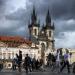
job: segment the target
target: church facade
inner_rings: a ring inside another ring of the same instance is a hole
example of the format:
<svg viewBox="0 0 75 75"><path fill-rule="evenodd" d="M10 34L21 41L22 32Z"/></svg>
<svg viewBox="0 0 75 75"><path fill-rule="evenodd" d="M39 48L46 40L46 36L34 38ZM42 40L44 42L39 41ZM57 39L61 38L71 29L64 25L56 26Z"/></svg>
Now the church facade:
<svg viewBox="0 0 75 75"><path fill-rule="evenodd" d="M29 56L33 58L35 57L37 59L42 59L45 64L46 64L46 59L47 55L51 52L54 52L55 48L54 43L54 31L55 27L54 26L54 22L52 25L51 17L49 11L49 9L47 12L45 25L41 25L43 26L41 27L40 23L37 22L37 16L34 6L33 9L31 16L31 22L28 26L29 32L29 39L25 39L21 37L13 36L0 36L0 58L1 60L5 60L8 62L5 62L5 67L10 68L9 66L12 65L10 61L8 60L11 60L15 58L16 56L16 52L18 55L20 49L22 52L23 58L24 60L25 55L28 54L29 54Z"/></svg>
<svg viewBox="0 0 75 75"><path fill-rule="evenodd" d="M33 10L31 17L31 22L28 27L29 29L30 37L29 37L32 42L32 45L35 44L35 46L38 46L40 51L41 57L44 61L43 57L44 58L45 55L46 57L46 53L49 53L54 51L55 50L54 43L54 31L55 27L54 26L54 22L52 25L51 17L49 11L50 10L48 10L45 21L45 25L43 25L40 29L40 23L37 23L37 15L34 7Z"/></svg>

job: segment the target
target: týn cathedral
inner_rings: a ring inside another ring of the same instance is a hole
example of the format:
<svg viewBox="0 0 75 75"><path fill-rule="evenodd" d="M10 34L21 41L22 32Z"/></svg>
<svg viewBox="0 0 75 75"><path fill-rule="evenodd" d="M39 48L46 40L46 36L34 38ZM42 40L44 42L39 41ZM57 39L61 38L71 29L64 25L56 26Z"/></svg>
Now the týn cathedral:
<svg viewBox="0 0 75 75"><path fill-rule="evenodd" d="M32 47L34 45L38 47L40 51L41 55L41 58L43 58L45 52L49 52L48 53L55 50L54 47L54 24L51 24L51 19L49 11L49 9L46 16L46 24L42 26L41 30L40 28L40 24L38 23L37 22L37 14L35 12L35 8L33 8L33 11L31 17L31 22L28 27L29 29L30 37L29 38L32 42Z"/></svg>
<svg viewBox="0 0 75 75"><path fill-rule="evenodd" d="M12 59L16 58L16 53L19 53L19 50L23 51L22 52L23 60L26 54L30 54L28 55L32 58L36 57L35 58L39 60L39 59L43 59L44 63L46 63L46 58L49 53L54 51L55 50L54 43L54 28L55 30L54 25L54 23L52 23L51 18L49 11L48 9L45 20L45 24L41 26L39 22L37 20L37 16L38 14L36 12L34 6L33 9L31 16L31 21L29 25L28 24L29 34L29 39L25 39L24 37L16 36L0 36L0 60L2 60L4 64L4 67L7 68L11 68L12 64L12 62L11 64Z"/></svg>

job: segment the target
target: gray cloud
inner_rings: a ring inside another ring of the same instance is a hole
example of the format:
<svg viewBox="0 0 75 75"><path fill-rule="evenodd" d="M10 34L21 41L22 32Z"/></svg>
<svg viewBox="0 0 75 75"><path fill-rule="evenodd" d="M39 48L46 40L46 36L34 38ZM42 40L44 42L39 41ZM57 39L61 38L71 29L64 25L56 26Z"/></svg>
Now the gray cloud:
<svg viewBox="0 0 75 75"><path fill-rule="evenodd" d="M2 1L4 0L0 0L0 6L4 3Z"/></svg>
<svg viewBox="0 0 75 75"><path fill-rule="evenodd" d="M41 15L45 15L47 11L47 10L49 7L52 17L56 19L59 18L66 19L75 18L74 14L75 16L75 9L74 11L75 7L74 9L75 5L75 0L37 0L39 1L32 0L28 0L34 5L36 5L37 10L40 16Z"/></svg>
<svg viewBox="0 0 75 75"><path fill-rule="evenodd" d="M9 5L11 4L9 3L13 0L9 1L11 0L0 0L0 34L3 35L19 35L23 36L28 37L28 30L27 25L28 27L28 22L30 19L33 6L34 5L36 9L36 12L39 20L40 18L41 22L41 25L46 22L45 21L46 14L48 9L50 9L50 13L52 18L52 23L54 20L55 26L55 37L56 41L55 44L56 44L60 44L60 46L60 47L64 47L64 42L61 43L61 45L60 43L60 38L61 40L62 41L67 39L67 36L65 36L66 34L70 32L75 32L75 9L74 11L75 7L74 9L75 5L75 0L37 0L39 1L35 0L25 0L27 1L26 6L25 8L22 7L16 4L15 4L16 6L15 7L17 6L16 10L15 11L13 10L14 8L13 6L11 6L14 5L14 2L15 0L11 3L12 5ZM74 47L73 45L75 42L73 44L69 44L68 46L66 45L65 47L71 46L69 47ZM74 35L75 34L71 35L71 33L70 33L69 37L70 36L74 37ZM14 12L10 12L11 9ZM71 41L67 42L69 43L73 42ZM16 1L20 1L22 0L18 0ZM58 47L58 45L55 46ZM70 38L68 39L70 40Z"/></svg>
<svg viewBox="0 0 75 75"><path fill-rule="evenodd" d="M0 19L1 17L1 16L4 11L4 5L3 7L4 3L3 0L0 0Z"/></svg>
<svg viewBox="0 0 75 75"><path fill-rule="evenodd" d="M57 37L58 38L60 33L65 32L75 32L75 19L71 19L67 20L56 20L55 23L55 37ZM61 36L61 35L60 34L60 36Z"/></svg>

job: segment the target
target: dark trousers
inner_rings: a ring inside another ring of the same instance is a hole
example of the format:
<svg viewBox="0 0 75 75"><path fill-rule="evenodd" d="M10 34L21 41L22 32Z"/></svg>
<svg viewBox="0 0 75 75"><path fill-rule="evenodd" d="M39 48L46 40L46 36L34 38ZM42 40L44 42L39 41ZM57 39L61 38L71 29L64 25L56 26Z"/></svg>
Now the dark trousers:
<svg viewBox="0 0 75 75"><path fill-rule="evenodd" d="M19 63L18 66L18 71L21 72L21 63Z"/></svg>
<svg viewBox="0 0 75 75"><path fill-rule="evenodd" d="M63 69L67 66L68 73L70 73L70 68L69 61L64 61L64 63L61 68L60 71L61 73Z"/></svg>
<svg viewBox="0 0 75 75"><path fill-rule="evenodd" d="M13 70L16 70L16 65L13 65Z"/></svg>
<svg viewBox="0 0 75 75"><path fill-rule="evenodd" d="M0 72L3 68L3 64L0 64Z"/></svg>
<svg viewBox="0 0 75 75"><path fill-rule="evenodd" d="M26 71L27 74L29 69L30 73L31 71L31 66L30 65L26 65L25 67Z"/></svg>
<svg viewBox="0 0 75 75"><path fill-rule="evenodd" d="M75 73L75 65L74 63L73 70L74 75Z"/></svg>

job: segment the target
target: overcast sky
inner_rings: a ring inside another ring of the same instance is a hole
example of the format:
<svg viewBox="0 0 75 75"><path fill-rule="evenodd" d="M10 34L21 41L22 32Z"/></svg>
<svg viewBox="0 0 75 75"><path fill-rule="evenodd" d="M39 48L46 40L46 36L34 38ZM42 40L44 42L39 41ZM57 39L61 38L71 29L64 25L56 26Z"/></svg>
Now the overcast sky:
<svg viewBox="0 0 75 75"><path fill-rule="evenodd" d="M54 33L55 41L55 47L58 48L64 47L65 48L75 48L75 0L0 0L0 35L9 35L13 36L13 35L28 37L28 31L27 27L32 10L34 4L35 6L38 17L38 20L40 20L41 24L45 23L45 19L48 8L49 8L52 20L52 23L54 20L55 26L55 35Z"/></svg>

